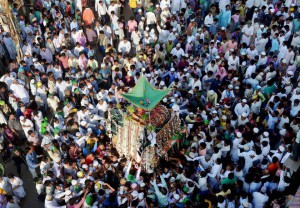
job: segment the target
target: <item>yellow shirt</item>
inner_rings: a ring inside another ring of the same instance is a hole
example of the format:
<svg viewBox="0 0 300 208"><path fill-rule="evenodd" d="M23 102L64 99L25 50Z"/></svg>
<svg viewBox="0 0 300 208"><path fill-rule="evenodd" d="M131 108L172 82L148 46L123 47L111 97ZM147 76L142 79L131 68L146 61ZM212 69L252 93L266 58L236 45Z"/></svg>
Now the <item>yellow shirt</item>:
<svg viewBox="0 0 300 208"><path fill-rule="evenodd" d="M136 8L137 6L137 1L135 0L129 0L129 4L131 8Z"/></svg>

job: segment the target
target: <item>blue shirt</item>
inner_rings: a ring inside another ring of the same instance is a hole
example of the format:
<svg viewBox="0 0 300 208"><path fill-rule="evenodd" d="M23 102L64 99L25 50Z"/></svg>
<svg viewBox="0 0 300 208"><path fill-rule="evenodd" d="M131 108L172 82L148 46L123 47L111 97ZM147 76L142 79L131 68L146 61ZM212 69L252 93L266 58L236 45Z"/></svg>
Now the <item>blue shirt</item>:
<svg viewBox="0 0 300 208"><path fill-rule="evenodd" d="M33 151L30 155L29 152L26 156L26 162L28 166L28 167L33 169L37 167L39 165L35 164L37 163L37 159L35 151L34 153Z"/></svg>

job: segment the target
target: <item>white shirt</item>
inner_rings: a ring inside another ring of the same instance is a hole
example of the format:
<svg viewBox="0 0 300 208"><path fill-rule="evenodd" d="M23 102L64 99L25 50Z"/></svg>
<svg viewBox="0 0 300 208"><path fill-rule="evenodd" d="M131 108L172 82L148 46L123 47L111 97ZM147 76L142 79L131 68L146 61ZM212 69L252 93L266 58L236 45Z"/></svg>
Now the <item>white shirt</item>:
<svg viewBox="0 0 300 208"><path fill-rule="evenodd" d="M177 49L176 47L172 49L170 53L174 56L177 56L178 60L180 60L182 55L185 54L183 49L181 48Z"/></svg>
<svg viewBox="0 0 300 208"><path fill-rule="evenodd" d="M208 27L210 27L211 24L213 24L213 16L212 15L208 15L205 17L204 24Z"/></svg>
<svg viewBox="0 0 300 208"><path fill-rule="evenodd" d="M243 115L241 114L244 113L244 112L248 114L247 115L250 113L250 109L248 104L245 104L243 107L241 103L238 103L235 107L235 108L234 110L237 116L239 115Z"/></svg>
<svg viewBox="0 0 300 208"><path fill-rule="evenodd" d="M128 40L125 44L125 41L120 41L118 48L119 53L120 52L121 52L125 53L123 52L129 53L131 49L131 45L129 41Z"/></svg>
<svg viewBox="0 0 300 208"><path fill-rule="evenodd" d="M209 177L215 178L217 176L218 177L222 168L222 165L218 164L214 164L211 169L210 173L207 174L208 178Z"/></svg>
<svg viewBox="0 0 300 208"><path fill-rule="evenodd" d="M253 195L253 199L252 203L253 207L258 208L263 208L265 203L268 201L269 197L266 195L259 192L255 192L251 195Z"/></svg>

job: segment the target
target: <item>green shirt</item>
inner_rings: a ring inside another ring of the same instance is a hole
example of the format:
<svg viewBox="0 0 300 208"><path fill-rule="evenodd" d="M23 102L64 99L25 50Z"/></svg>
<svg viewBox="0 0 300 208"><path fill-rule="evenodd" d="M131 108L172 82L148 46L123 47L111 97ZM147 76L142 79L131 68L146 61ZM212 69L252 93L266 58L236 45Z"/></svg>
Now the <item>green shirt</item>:
<svg viewBox="0 0 300 208"><path fill-rule="evenodd" d="M226 178L221 181L221 185L234 185L236 181L236 180L235 176L233 179Z"/></svg>

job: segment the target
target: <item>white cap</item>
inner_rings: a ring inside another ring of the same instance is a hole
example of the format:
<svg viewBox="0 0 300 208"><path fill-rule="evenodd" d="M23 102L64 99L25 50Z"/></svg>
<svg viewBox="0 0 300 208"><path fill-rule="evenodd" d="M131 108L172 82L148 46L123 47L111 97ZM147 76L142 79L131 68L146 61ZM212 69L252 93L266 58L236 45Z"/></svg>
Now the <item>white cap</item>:
<svg viewBox="0 0 300 208"><path fill-rule="evenodd" d="M100 66L102 67L100 68L105 67L105 64L103 62Z"/></svg>
<svg viewBox="0 0 300 208"><path fill-rule="evenodd" d="M177 43L176 47L181 47L181 44L179 43Z"/></svg>
<svg viewBox="0 0 300 208"><path fill-rule="evenodd" d="M269 136L269 132L266 132L266 130L263 134L263 136L268 137Z"/></svg>
<svg viewBox="0 0 300 208"><path fill-rule="evenodd" d="M248 202L244 200L242 201L242 205L244 208L248 208L249 206L249 202ZM257 8L256 7L256 9L257 9Z"/></svg>
<svg viewBox="0 0 300 208"><path fill-rule="evenodd" d="M167 102L167 98L164 98L163 101L165 104Z"/></svg>
<svg viewBox="0 0 300 208"><path fill-rule="evenodd" d="M259 129L255 127L253 130L254 133L258 133L259 131Z"/></svg>
<svg viewBox="0 0 300 208"><path fill-rule="evenodd" d="M221 30L225 30L225 27L221 27Z"/></svg>
<svg viewBox="0 0 300 208"><path fill-rule="evenodd" d="M35 80L33 78L30 82L30 83L34 84L35 82Z"/></svg>
<svg viewBox="0 0 300 208"><path fill-rule="evenodd" d="M233 89L233 86L232 85L228 85L229 90L230 89Z"/></svg>
<svg viewBox="0 0 300 208"><path fill-rule="evenodd" d="M173 177L171 177L170 180L170 182L175 182L175 178Z"/></svg>
<svg viewBox="0 0 300 208"><path fill-rule="evenodd" d="M97 167L99 164L100 163L96 160L94 160L93 163L93 167Z"/></svg>
<svg viewBox="0 0 300 208"><path fill-rule="evenodd" d="M244 150L247 151L251 148L250 147L246 145L245 147L244 145Z"/></svg>
<svg viewBox="0 0 300 208"><path fill-rule="evenodd" d="M245 113L242 113L242 117L247 117L247 113L243 112Z"/></svg>
<svg viewBox="0 0 300 208"><path fill-rule="evenodd" d="M37 58L33 58L33 62L35 62L39 60Z"/></svg>
<svg viewBox="0 0 300 208"><path fill-rule="evenodd" d="M247 103L247 100L246 99L242 99L243 104L244 103Z"/></svg>
<svg viewBox="0 0 300 208"><path fill-rule="evenodd" d="M263 193L266 193L267 189L264 185L261 189L262 194ZM274 9L273 8L273 10L274 10Z"/></svg>
<svg viewBox="0 0 300 208"><path fill-rule="evenodd" d="M227 120L227 116L225 115L223 115L222 118L223 120Z"/></svg>
<svg viewBox="0 0 300 208"><path fill-rule="evenodd" d="M246 66L246 61L243 61L242 64L244 66Z"/></svg>
<svg viewBox="0 0 300 208"><path fill-rule="evenodd" d="M52 194L48 194L46 197L47 202L48 201L51 201L53 199L53 195Z"/></svg>
<svg viewBox="0 0 300 208"><path fill-rule="evenodd" d="M282 63L287 63L286 59L284 59L283 58Z"/></svg>
<svg viewBox="0 0 300 208"><path fill-rule="evenodd" d="M138 199L140 200L144 199L144 193L142 192L138 194Z"/></svg>
<svg viewBox="0 0 300 208"><path fill-rule="evenodd" d="M214 58L219 59L220 59L220 56L218 55Z"/></svg>
<svg viewBox="0 0 300 208"><path fill-rule="evenodd" d="M76 137L80 137L81 135L80 131L79 133L78 131L75 135Z"/></svg>
<svg viewBox="0 0 300 208"><path fill-rule="evenodd" d="M177 194L174 194L173 196L175 200L179 200L180 198L181 197Z"/></svg>
<svg viewBox="0 0 300 208"><path fill-rule="evenodd" d="M279 148L280 151L283 152L284 152L285 149L284 146L280 145Z"/></svg>
<svg viewBox="0 0 300 208"><path fill-rule="evenodd" d="M65 195L69 195L73 192L70 190L66 190L65 193Z"/></svg>
<svg viewBox="0 0 300 208"><path fill-rule="evenodd" d="M288 71L287 74L291 76L295 75L294 74L292 71Z"/></svg>
<svg viewBox="0 0 300 208"><path fill-rule="evenodd" d="M162 80L159 85L162 86L166 85L165 84L164 80L163 82Z"/></svg>
<svg viewBox="0 0 300 208"><path fill-rule="evenodd" d="M214 110L213 109L212 114L217 114L217 112L218 111Z"/></svg>
<svg viewBox="0 0 300 208"><path fill-rule="evenodd" d="M173 68L171 68L171 72L174 72L176 70Z"/></svg>
<svg viewBox="0 0 300 208"><path fill-rule="evenodd" d="M260 25L260 28L264 28L264 25Z"/></svg>
<svg viewBox="0 0 300 208"><path fill-rule="evenodd" d="M87 124L87 122L85 121L81 121L80 124L81 125L83 126Z"/></svg>
<svg viewBox="0 0 300 208"><path fill-rule="evenodd" d="M150 78L152 76L149 74L147 74L146 77Z"/></svg>
<svg viewBox="0 0 300 208"><path fill-rule="evenodd" d="M174 103L175 101L174 97L173 99L172 97L171 102Z"/></svg>
<svg viewBox="0 0 300 208"><path fill-rule="evenodd" d="M77 180L73 179L71 182L71 183L73 186L77 184Z"/></svg>
<svg viewBox="0 0 300 208"><path fill-rule="evenodd" d="M266 54L264 51L260 54L263 56L267 55Z"/></svg>
<svg viewBox="0 0 300 208"><path fill-rule="evenodd" d="M84 169L88 168L88 165L87 164L83 164L82 167Z"/></svg>
<svg viewBox="0 0 300 208"><path fill-rule="evenodd" d="M208 95L213 95L214 94L214 90L209 90L208 93Z"/></svg>
<svg viewBox="0 0 300 208"><path fill-rule="evenodd" d="M139 187L140 186L141 187L145 187L145 183L144 182L140 183Z"/></svg>
<svg viewBox="0 0 300 208"><path fill-rule="evenodd" d="M137 191L133 191L131 194L134 200L135 199L139 196L139 194Z"/></svg>
<svg viewBox="0 0 300 208"><path fill-rule="evenodd" d="M138 9L138 12L142 12L142 10L140 9Z"/></svg>
<svg viewBox="0 0 300 208"><path fill-rule="evenodd" d="M242 133L241 132L237 132L236 134L237 138L241 138L242 137Z"/></svg>
<svg viewBox="0 0 300 208"><path fill-rule="evenodd" d="M19 120L24 120L26 118L23 116L18 117L21 119Z"/></svg>

